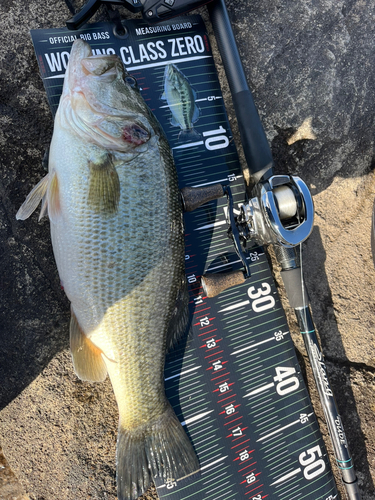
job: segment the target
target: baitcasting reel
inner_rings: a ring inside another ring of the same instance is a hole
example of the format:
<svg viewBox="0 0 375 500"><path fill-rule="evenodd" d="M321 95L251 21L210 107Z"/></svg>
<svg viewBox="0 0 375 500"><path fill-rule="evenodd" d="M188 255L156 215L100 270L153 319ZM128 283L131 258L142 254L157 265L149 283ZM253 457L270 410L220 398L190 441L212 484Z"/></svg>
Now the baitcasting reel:
<svg viewBox="0 0 375 500"><path fill-rule="evenodd" d="M308 238L312 230L314 214L314 209L311 195L306 185L299 177L283 175L278 175L272 177L263 183L258 183L253 190L252 197L247 203L241 206L241 212L236 221L242 240L252 240L262 244L276 244L288 247L295 247Z"/></svg>
<svg viewBox="0 0 375 500"><path fill-rule="evenodd" d="M68 29L75 30L89 21L102 4L107 5L118 5L123 6L132 12L141 12L145 20L152 23L159 22L182 14L199 7L213 0L87 0L83 8L70 19L66 23Z"/></svg>
<svg viewBox="0 0 375 500"><path fill-rule="evenodd" d="M256 184L249 200L239 206L239 214L235 213L232 193L229 185L224 186L220 184L199 188L186 187L181 190L185 211L191 211L207 202L226 195L228 200L227 220L228 226L228 236L232 239L237 254L241 260L244 269L228 273L210 274L202 277L202 285L207 297L212 297L232 286L242 283L251 276L251 272L247 255L248 243L271 244L285 248L294 248L307 239L313 229L314 210L312 198L308 187L299 177L284 175L275 175L263 182Z"/></svg>

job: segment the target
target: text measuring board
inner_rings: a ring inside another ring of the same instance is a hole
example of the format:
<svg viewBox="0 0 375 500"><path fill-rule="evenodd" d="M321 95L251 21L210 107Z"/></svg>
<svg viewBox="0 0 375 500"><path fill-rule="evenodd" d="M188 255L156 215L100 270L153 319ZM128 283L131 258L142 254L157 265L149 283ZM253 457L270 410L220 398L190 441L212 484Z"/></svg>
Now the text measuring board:
<svg viewBox="0 0 375 500"><path fill-rule="evenodd" d="M223 198L208 203L185 216L186 240L186 274L190 289L191 334L187 340L168 356L165 371L165 382L167 395L196 450L201 466L200 475L178 481L156 482L159 498L171 500L260 500L266 498L274 500L333 500L338 496L327 454L300 370L285 317L266 257L261 246L252 248L249 256L252 278L244 284L227 290L212 300L205 298L200 283L201 274L239 269L241 265L228 236L226 219L227 201ZM227 118L209 41L204 24L199 16L186 16L149 27L142 21L124 21L128 34L126 38L117 38L110 23L91 24L78 31L58 30L37 30L31 32L39 65L53 115L57 108L70 49L74 39L81 37L91 44L94 54L118 54L130 74L136 78L144 98L159 120L172 148L178 172L180 186L205 186L217 183L230 184L236 206L244 202L244 186L237 153ZM171 84L180 89L181 101L172 100Z"/></svg>

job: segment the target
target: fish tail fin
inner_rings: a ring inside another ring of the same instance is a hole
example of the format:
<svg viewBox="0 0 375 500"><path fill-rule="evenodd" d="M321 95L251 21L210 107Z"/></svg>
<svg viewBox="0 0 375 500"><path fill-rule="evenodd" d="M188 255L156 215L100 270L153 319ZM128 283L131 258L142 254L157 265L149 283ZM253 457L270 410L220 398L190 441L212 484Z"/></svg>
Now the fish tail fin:
<svg viewBox="0 0 375 500"><path fill-rule="evenodd" d="M192 445L186 433L169 403L166 410L151 426L143 426L130 431L121 426L121 419L120 421L117 445L117 484L119 500L135 500L146 491L154 477L160 477L165 481L175 481L199 471L199 462Z"/></svg>
<svg viewBox="0 0 375 500"><path fill-rule="evenodd" d="M193 127L190 128L181 130L178 137L179 142L184 142L197 141L201 139L201 134Z"/></svg>

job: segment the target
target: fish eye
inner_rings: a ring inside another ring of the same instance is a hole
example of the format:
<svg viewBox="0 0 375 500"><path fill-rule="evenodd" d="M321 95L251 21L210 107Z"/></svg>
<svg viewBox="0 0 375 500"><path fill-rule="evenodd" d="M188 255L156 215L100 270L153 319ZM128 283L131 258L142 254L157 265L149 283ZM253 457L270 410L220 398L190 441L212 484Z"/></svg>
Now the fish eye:
<svg viewBox="0 0 375 500"><path fill-rule="evenodd" d="M129 75L125 77L125 83L126 83L132 87L132 88L136 88L137 86L137 82L135 78Z"/></svg>

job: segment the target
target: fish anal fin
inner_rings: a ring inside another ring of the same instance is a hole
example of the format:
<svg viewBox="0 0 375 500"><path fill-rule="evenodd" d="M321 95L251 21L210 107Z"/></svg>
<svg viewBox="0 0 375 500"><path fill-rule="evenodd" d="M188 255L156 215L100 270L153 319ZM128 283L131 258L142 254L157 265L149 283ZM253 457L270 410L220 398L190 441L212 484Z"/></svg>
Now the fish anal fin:
<svg viewBox="0 0 375 500"><path fill-rule="evenodd" d="M106 155L102 160L96 163L93 162L89 162L90 175L89 186L89 193L88 200L91 207L98 212L110 215L117 212L120 196L120 184L119 177L110 155Z"/></svg>
<svg viewBox="0 0 375 500"><path fill-rule="evenodd" d="M32 190L27 196L25 201L22 205L18 211L16 215L16 219L20 220L24 220L28 218L34 212L45 195L49 184L49 174L47 174Z"/></svg>
<svg viewBox="0 0 375 500"><path fill-rule="evenodd" d="M187 284L185 275L182 276L180 288L177 295L174 309L170 321L166 339L166 344L167 352L173 348L176 345L186 332L189 319L189 308L188 310L189 296Z"/></svg>
<svg viewBox="0 0 375 500"><path fill-rule="evenodd" d="M192 123L194 123L199 119L200 113L200 109L195 103L194 111L192 119Z"/></svg>
<svg viewBox="0 0 375 500"><path fill-rule="evenodd" d="M75 372L81 380L93 382L101 382L105 380L107 373L107 369L102 356L102 352L84 333L80 327L76 317L73 311L71 311L70 334L70 345L73 364Z"/></svg>
<svg viewBox="0 0 375 500"><path fill-rule="evenodd" d="M144 493L153 478L159 477L166 481L175 481L198 472L200 468L198 459L189 438L170 405L166 403L166 410L149 425L144 425L131 430L122 427L120 417L117 446L117 477L118 499L123 500L135 500Z"/></svg>

